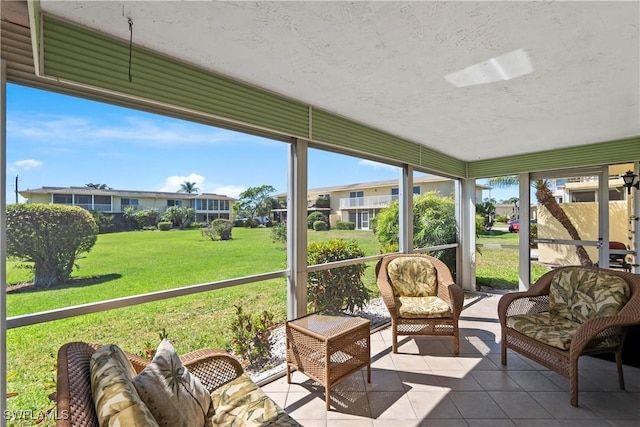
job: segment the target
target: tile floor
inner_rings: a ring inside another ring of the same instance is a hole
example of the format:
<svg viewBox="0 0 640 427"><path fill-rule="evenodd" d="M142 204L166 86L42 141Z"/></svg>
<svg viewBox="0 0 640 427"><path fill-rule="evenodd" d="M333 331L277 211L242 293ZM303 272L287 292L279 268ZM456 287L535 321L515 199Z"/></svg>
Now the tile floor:
<svg viewBox="0 0 640 427"><path fill-rule="evenodd" d="M295 371L291 384L287 384L286 376L263 386L265 392L304 426L383 426L387 427L406 426L543 426L547 427L562 426L585 427L606 426L640 426L640 369L624 366L626 392L618 389L615 363L591 357L582 357L580 363L579 398L580 408L569 405L568 383L566 379L515 353L509 353L507 367L500 364L500 327L496 313L499 295L466 300L460 323L460 356L453 357L451 339L400 337L398 354L391 353L391 330L387 328L371 335L372 382L366 383L366 370L362 370L331 388L331 411L325 411L324 388L314 383L301 373Z"/></svg>

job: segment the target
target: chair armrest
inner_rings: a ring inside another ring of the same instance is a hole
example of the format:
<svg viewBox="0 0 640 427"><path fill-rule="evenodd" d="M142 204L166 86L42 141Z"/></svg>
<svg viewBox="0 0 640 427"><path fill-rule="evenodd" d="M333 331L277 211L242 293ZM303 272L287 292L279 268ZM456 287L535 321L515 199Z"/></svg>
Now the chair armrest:
<svg viewBox="0 0 640 427"><path fill-rule="evenodd" d="M537 313L548 311L548 293L532 290L521 292L514 292L503 295L499 301L497 310L499 319L502 326L506 326L506 318L513 315Z"/></svg>
<svg viewBox="0 0 640 427"><path fill-rule="evenodd" d="M619 335L622 331L620 330L629 326L640 324L640 318L636 316L631 316L619 313L618 315L592 318L586 321L579 327L571 341L570 352L570 358L577 357L584 352L590 342L599 335L603 338Z"/></svg>
<svg viewBox="0 0 640 427"><path fill-rule="evenodd" d="M462 311L464 303L464 292L462 288L458 285L454 283L445 283L447 284L440 283L438 287L438 296L444 300L449 304L452 309L452 314L454 319L458 319Z"/></svg>
<svg viewBox="0 0 640 427"><path fill-rule="evenodd" d="M184 366L199 379L208 391L211 392L224 384L233 380L243 374L244 370L239 361L225 351L213 349L203 349L182 355L180 358Z"/></svg>

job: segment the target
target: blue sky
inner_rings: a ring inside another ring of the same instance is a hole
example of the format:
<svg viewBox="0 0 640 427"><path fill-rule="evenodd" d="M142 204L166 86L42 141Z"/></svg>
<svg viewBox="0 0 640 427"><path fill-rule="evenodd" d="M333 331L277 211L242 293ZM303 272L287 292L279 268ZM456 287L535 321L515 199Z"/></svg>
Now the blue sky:
<svg viewBox="0 0 640 427"><path fill-rule="evenodd" d="M11 84L7 88L7 202L15 202L15 176L20 190L45 186L83 186L88 183L103 183L114 189L176 192L184 181L196 182L201 192L215 193L235 197L247 188L266 184L271 185L280 193L287 190L288 145L281 142L133 110ZM361 159L311 149L309 156L309 188L398 178L399 172L397 168ZM491 196L498 199L511 197L517 189L492 190Z"/></svg>

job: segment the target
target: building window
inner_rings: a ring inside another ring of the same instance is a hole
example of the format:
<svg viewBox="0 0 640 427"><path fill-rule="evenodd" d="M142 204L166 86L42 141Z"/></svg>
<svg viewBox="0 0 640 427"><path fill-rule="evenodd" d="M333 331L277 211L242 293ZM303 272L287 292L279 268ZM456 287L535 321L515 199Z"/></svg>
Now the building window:
<svg viewBox="0 0 640 427"><path fill-rule="evenodd" d="M577 191L571 193L571 201L575 203L578 202L594 202L595 200L595 195L596 195L595 191Z"/></svg>
<svg viewBox="0 0 640 427"><path fill-rule="evenodd" d="M350 193L350 198L360 198L364 197L364 192L362 191L353 191L351 192Z"/></svg>
<svg viewBox="0 0 640 427"><path fill-rule="evenodd" d="M167 207L178 206L182 206L182 200L167 200Z"/></svg>
<svg viewBox="0 0 640 427"><path fill-rule="evenodd" d="M609 190L609 200L612 201L616 201L625 200L625 191L623 186L619 188Z"/></svg>
<svg viewBox="0 0 640 427"><path fill-rule="evenodd" d="M70 195L57 194L53 194L53 203L56 204L66 204L71 205L73 202L72 196Z"/></svg>
<svg viewBox="0 0 640 427"><path fill-rule="evenodd" d="M398 196L399 194L399 188L397 187L391 189L391 195L394 196ZM418 186L414 186L413 189L413 194L420 194L420 187Z"/></svg>
<svg viewBox="0 0 640 427"><path fill-rule="evenodd" d="M122 198L121 201L121 205L124 206L136 206L136 208L139 204L139 200L137 199L126 198Z"/></svg>

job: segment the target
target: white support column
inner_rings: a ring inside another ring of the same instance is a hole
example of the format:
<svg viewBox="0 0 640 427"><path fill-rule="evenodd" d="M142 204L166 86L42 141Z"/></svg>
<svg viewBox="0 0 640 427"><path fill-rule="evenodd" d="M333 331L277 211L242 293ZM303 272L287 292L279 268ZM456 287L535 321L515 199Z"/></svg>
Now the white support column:
<svg viewBox="0 0 640 427"><path fill-rule="evenodd" d="M413 253L413 168L407 164L402 168L400 177L399 190L399 252L404 253Z"/></svg>
<svg viewBox="0 0 640 427"><path fill-rule="evenodd" d="M530 273L531 251L529 238L530 234L530 183L529 174L523 173L519 175L519 266L519 291L529 290L530 285Z"/></svg>
<svg viewBox="0 0 640 427"><path fill-rule="evenodd" d="M287 256L289 271L287 293L287 318L291 320L306 314L307 298L307 223L306 219L307 207L307 150L308 146L306 141L294 139L291 143L289 158L289 169L287 211Z"/></svg>
<svg viewBox="0 0 640 427"><path fill-rule="evenodd" d="M640 228L640 222L639 218L640 214L640 190L636 190L632 189L632 195L631 218L633 218L630 222L629 228L630 230L629 235L632 236L632 248L635 252L635 257L634 255L632 264L640 264L640 238L638 231ZM635 161L634 164L634 173L640 177L640 162ZM640 266L635 266L632 271L637 274L640 274Z"/></svg>
<svg viewBox="0 0 640 427"><path fill-rule="evenodd" d="M7 366L6 301L6 190L7 186L6 177L6 63L3 59L0 64L0 190L0 256L1 260L0 265L0 378L0 425L5 427L7 420L4 415L7 408L6 400L7 392Z"/></svg>
<svg viewBox="0 0 640 427"><path fill-rule="evenodd" d="M609 230L609 185L608 166L603 166L598 177L599 181L598 196L598 219L599 234L598 234L601 244L598 250L599 266L605 268L609 268L609 246L605 243L610 241Z"/></svg>
<svg viewBox="0 0 640 427"><path fill-rule="evenodd" d="M459 279L458 284L462 286L465 290L476 291L476 231L475 227L476 201L476 186L475 179L463 179L457 186L456 197L458 222L460 233L460 241L458 261L458 275Z"/></svg>

